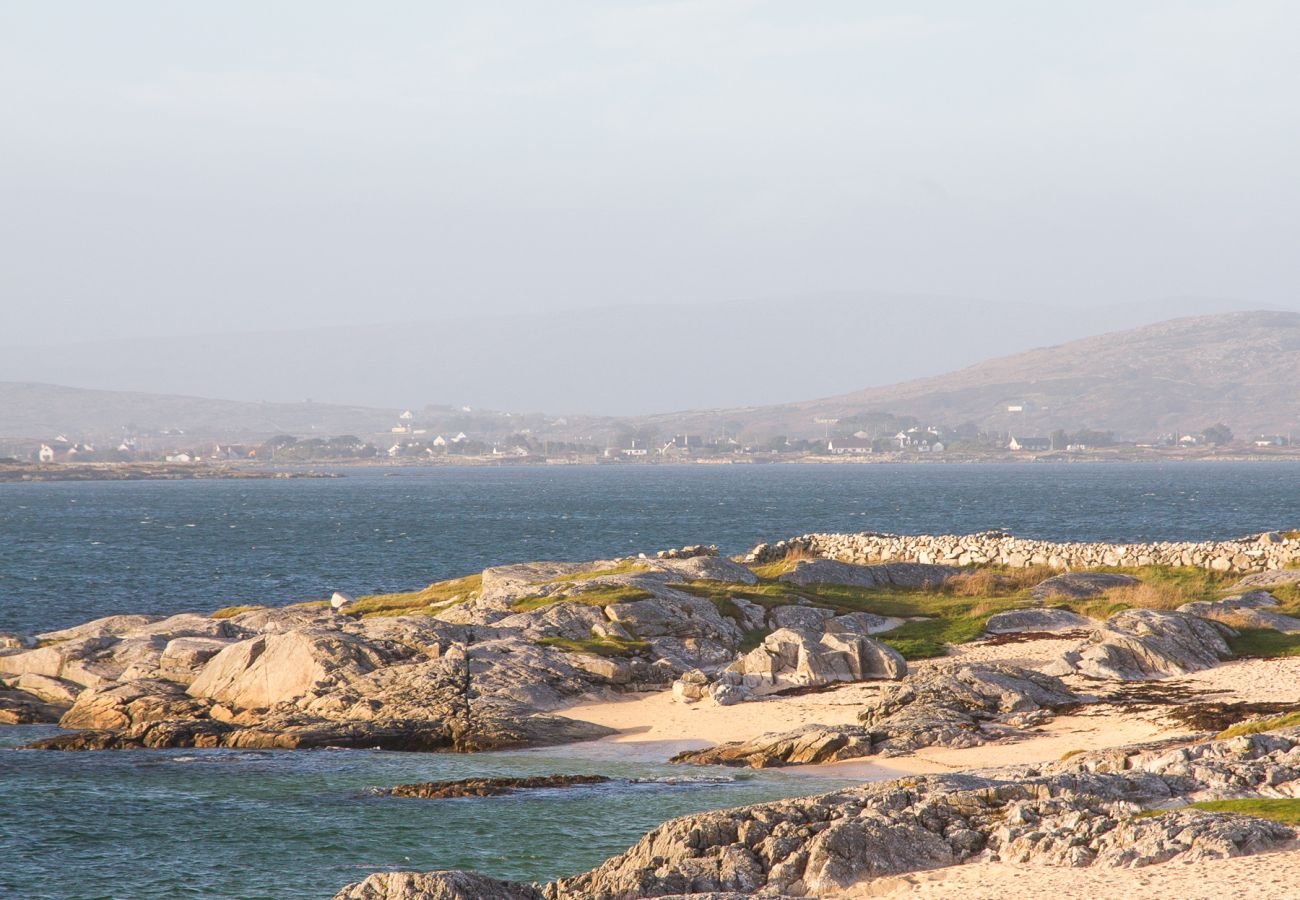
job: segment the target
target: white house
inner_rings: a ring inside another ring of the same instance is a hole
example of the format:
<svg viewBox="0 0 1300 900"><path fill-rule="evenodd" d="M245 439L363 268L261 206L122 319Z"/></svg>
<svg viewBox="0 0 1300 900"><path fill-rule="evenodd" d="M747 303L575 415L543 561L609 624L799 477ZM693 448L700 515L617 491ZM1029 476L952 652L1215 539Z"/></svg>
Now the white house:
<svg viewBox="0 0 1300 900"><path fill-rule="evenodd" d="M438 447L445 447L448 442L442 435L438 435L432 442L433 446Z"/></svg>
<svg viewBox="0 0 1300 900"><path fill-rule="evenodd" d="M1047 451L1051 449L1051 443L1050 439L1042 437L1019 437L1012 435L1007 448L1013 451Z"/></svg>
<svg viewBox="0 0 1300 900"><path fill-rule="evenodd" d="M47 444L42 444L39 449L38 454L38 461L41 463L50 463L54 461L55 455L53 448Z"/></svg>
<svg viewBox="0 0 1300 900"><path fill-rule="evenodd" d="M836 438L828 441L827 449L831 453L837 455L863 455L873 453L871 441L858 438Z"/></svg>
<svg viewBox="0 0 1300 900"><path fill-rule="evenodd" d="M399 419L404 422L409 422L413 420L413 414L411 410L407 409L402 412L399 416Z"/></svg>

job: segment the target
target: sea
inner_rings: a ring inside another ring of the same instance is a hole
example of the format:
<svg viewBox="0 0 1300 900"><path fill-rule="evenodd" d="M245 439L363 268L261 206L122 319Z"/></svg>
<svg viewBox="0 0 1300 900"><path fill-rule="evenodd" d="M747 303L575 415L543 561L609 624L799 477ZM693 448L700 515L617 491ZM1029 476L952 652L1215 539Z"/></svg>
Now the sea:
<svg viewBox="0 0 1300 900"><path fill-rule="evenodd" d="M0 484L0 630L35 634L115 613L208 612L235 603L279 604L328 596L335 589L356 595L410 589L511 561L613 558L695 543L717 544L725 554L809 531L960 533L993 530L1052 540L1209 540L1300 526L1300 462L1179 462L1128 464L651 465L342 469L337 478ZM506 879L542 880L579 872L634 843L646 830L675 815L842 788L847 780L789 771L685 770L599 744L472 756L361 751L179 751L64 753L20 750L19 745L55 732L51 726L0 726L0 898L326 897L372 870L470 867ZM611 783L487 799L424 801L382 796L375 789L410 781L559 772L609 774Z"/></svg>

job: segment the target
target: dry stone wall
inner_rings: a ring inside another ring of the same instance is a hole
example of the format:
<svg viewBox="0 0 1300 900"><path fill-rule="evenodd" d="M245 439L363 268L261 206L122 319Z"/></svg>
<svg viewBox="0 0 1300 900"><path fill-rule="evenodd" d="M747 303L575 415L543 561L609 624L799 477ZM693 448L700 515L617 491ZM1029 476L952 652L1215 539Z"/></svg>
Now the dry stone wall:
<svg viewBox="0 0 1300 900"><path fill-rule="evenodd" d="M994 564L1014 567L1045 566L1060 570L1156 565L1176 567L1190 566L1226 572L1246 573L1282 569L1300 561L1300 539L1291 536L1296 532L1272 532L1235 540L1208 542L1168 542L1133 544L1072 542L1064 543L1024 539L998 531L964 535L899 535L883 533L861 533L847 534L813 533L753 548L746 561L764 563L802 555L862 564L896 561L963 566Z"/></svg>

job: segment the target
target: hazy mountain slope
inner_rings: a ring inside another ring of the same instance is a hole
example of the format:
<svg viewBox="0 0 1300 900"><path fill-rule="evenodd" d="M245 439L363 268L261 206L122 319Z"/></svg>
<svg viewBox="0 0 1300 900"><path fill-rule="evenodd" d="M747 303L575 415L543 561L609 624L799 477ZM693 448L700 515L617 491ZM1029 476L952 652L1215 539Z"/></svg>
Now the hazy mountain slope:
<svg viewBox="0 0 1300 900"><path fill-rule="evenodd" d="M643 415L667 410L795 402L856 386L886 384L945 372L995 356L1199 311L1221 312L1225 301L1185 301L1064 309L1054 306L857 292L712 304L640 306L505 316L474 314L434 321L274 332L137 339L0 349L0 380L52 383L102 389L288 402L306 399L369 406L419 407L429 403L572 414ZM382 300L358 314L384 315Z"/></svg>
<svg viewBox="0 0 1300 900"><path fill-rule="evenodd" d="M1289 312L1246 312L1179 319L994 359L948 374L801 403L746 409L721 410L661 417L660 425L673 428L698 428L723 420L743 423L748 430L805 434L823 430L813 419L853 416L871 411L886 411L950 425L973 421L984 427L1043 434L1055 428L1101 427L1134 438L1166 431L1197 431L1219 420L1241 434L1300 431L1300 314ZM1008 406L1025 406L1024 412L1009 412Z"/></svg>
<svg viewBox="0 0 1300 900"><path fill-rule="evenodd" d="M124 427L134 432L158 432L164 429L182 429L189 438L245 439L279 433L306 434L341 434L350 432L387 430L396 420L397 411L310 403L286 404L254 403L181 396L93 390L32 383L0 382L0 437L50 438L64 432L74 439L85 437L102 439L122 435Z"/></svg>

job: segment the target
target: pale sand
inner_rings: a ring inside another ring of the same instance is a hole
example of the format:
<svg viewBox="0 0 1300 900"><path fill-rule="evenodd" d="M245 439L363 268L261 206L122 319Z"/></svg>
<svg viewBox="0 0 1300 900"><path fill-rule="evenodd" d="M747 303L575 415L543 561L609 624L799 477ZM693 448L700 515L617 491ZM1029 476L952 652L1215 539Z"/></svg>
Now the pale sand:
<svg viewBox="0 0 1300 900"><path fill-rule="evenodd" d="M1220 860L1203 860L1187 863L1177 861L1141 868L1087 868L1077 869L992 863L972 864L873 880L834 896L846 900L885 897L951 898L958 900L1013 897L1017 900L1215 900L1276 900L1300 896L1300 848L1284 851Z"/></svg>
<svg viewBox="0 0 1300 900"><path fill-rule="evenodd" d="M722 707L707 703L684 704L673 701L670 691L581 704L561 711L567 716L617 729L619 733L603 740L638 758L661 762L680 750L699 749L723 742L748 740L770 732L782 732L813 724L832 725L857 724L857 713L889 682L858 682L811 694L771 698ZM1060 716L1023 741L956 750L933 748L901 757L871 757L820 766L802 766L788 771L872 779L1054 760L1069 751L1114 746L1151 740L1165 733L1155 713L1119 716L1113 707L1097 705L1077 715ZM967 644L943 660L913 663L913 671L942 661L1003 661L1014 665L1039 666L1056 657L1075 641L1043 640L1009 644Z"/></svg>

